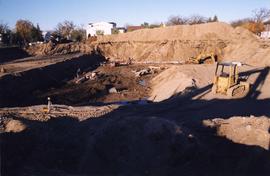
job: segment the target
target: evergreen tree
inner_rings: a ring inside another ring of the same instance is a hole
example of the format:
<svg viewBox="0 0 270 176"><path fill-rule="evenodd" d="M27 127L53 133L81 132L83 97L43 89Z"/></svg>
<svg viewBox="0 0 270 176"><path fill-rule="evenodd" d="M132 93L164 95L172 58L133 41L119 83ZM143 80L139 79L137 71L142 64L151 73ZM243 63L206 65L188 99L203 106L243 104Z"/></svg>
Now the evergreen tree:
<svg viewBox="0 0 270 176"><path fill-rule="evenodd" d="M218 22L219 21L217 15L214 16L212 21L214 22Z"/></svg>
<svg viewBox="0 0 270 176"><path fill-rule="evenodd" d="M34 26L32 27L31 34L31 42L43 41L42 31L41 31L39 26L38 23L36 27Z"/></svg>

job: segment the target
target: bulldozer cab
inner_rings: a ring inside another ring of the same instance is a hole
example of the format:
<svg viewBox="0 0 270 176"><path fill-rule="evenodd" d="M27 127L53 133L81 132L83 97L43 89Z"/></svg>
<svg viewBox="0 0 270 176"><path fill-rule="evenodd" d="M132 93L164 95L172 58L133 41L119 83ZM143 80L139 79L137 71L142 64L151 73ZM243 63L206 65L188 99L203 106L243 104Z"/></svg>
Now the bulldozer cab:
<svg viewBox="0 0 270 176"><path fill-rule="evenodd" d="M239 78L238 67L243 65L239 62L220 62L222 63L217 63L215 73L212 90L213 91L211 92L224 94L232 96L236 95L240 91L245 91L249 89L249 85L247 83L239 82ZM242 87L239 89L238 91L238 87ZM237 91L234 90L237 89Z"/></svg>
<svg viewBox="0 0 270 176"><path fill-rule="evenodd" d="M227 86L228 88L236 84L238 80L239 76L238 71L238 66L241 66L241 63L235 62L226 63L222 62L224 63L217 63L215 74L215 77L226 80L227 82Z"/></svg>

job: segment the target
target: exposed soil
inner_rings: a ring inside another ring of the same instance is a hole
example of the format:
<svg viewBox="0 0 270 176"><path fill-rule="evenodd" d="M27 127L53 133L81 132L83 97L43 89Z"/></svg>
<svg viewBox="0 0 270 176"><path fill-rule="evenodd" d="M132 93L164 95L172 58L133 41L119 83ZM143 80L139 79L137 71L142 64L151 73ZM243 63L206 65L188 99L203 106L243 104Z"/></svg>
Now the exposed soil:
<svg viewBox="0 0 270 176"><path fill-rule="evenodd" d="M254 117L233 117L229 119L221 119L205 120L204 123L206 126L213 127L217 128L217 134L220 136L224 136L229 139L235 142L248 145L257 145L262 147L268 150L270 146L270 135L269 131L270 127L270 119L266 117L256 117L252 116Z"/></svg>
<svg viewBox="0 0 270 176"><path fill-rule="evenodd" d="M105 58L109 58L112 60L126 60L131 58L136 62L156 62L160 63L165 62L174 62L185 63L202 53L214 53L219 61L224 60L231 60L241 61L247 64L258 66L265 66L270 64L270 46L269 42L260 40L257 36L245 29L240 27L236 28L231 27L229 24L217 22L198 25L187 25L171 26L163 28L136 30L136 31L122 34L107 36L99 36L95 42L90 40L82 43L73 43L54 45L51 43L31 47L27 49L28 53L32 55L53 55L75 53L80 52L85 53L89 53L96 50L102 54Z"/></svg>
<svg viewBox="0 0 270 176"><path fill-rule="evenodd" d="M270 171L270 122L270 74L269 43L261 41L252 34L241 28L234 29L223 23L210 23L210 24L149 29L118 35L99 37L97 41L82 43L73 43L54 46L47 44L28 49L35 56L1 63L0 67L5 67L5 72L0 75L0 113L1 161L1 175L119 175L265 175L269 175ZM242 61L248 64L240 68L240 79L251 83L251 89L245 98L232 98L225 95L211 93L211 89L215 68L214 64L193 65L184 63L188 58L202 52L217 52L219 60ZM132 58L132 65L113 63L114 60L123 61ZM47 97L51 97L52 105L47 106Z"/></svg>
<svg viewBox="0 0 270 176"><path fill-rule="evenodd" d="M102 66L95 70L98 75L96 79L92 80L88 80L80 84L76 84L76 78L71 80L63 86L56 88L51 89L46 92L36 92L35 95L37 97L44 100L48 97L52 97L54 102L58 104L78 105L82 105L93 104L101 102L106 103L124 103L146 99L148 98L151 89L150 80L159 72L152 74L139 77L135 77L135 71L144 69L149 67L147 65L139 65L135 65L127 66L111 67L110 65L106 65ZM117 92L111 93L108 91L112 88L115 88Z"/></svg>

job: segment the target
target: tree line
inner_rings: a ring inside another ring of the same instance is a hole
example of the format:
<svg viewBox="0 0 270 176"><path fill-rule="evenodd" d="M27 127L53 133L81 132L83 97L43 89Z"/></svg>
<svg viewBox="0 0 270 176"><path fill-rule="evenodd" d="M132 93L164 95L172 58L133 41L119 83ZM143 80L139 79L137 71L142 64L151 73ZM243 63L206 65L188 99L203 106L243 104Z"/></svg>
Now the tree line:
<svg viewBox="0 0 270 176"><path fill-rule="evenodd" d="M238 26L245 28L254 33L258 35L260 35L265 29L264 25L264 21L269 20L270 20L270 9L264 8L259 8L261 9L256 9L252 11L252 15L251 17L235 20L230 23L232 27L240 27ZM187 17L185 17L178 15L174 16L170 16L166 24L169 25L187 25L200 24L219 21L217 16L216 15L212 18L208 18L200 15L194 15Z"/></svg>
<svg viewBox="0 0 270 176"><path fill-rule="evenodd" d="M40 28L38 24L34 25L31 21L27 20L21 20L21 19L16 22L15 29L11 30L9 26L6 23L0 22L0 31L1 43L9 45L18 45L23 46L27 45L32 42L44 41L44 37ZM270 19L270 9L264 8L252 10L252 16L247 18L240 19L232 21L231 24L234 28L240 26L245 28L258 35L265 30L264 21ZM56 39L59 41L63 40L72 41L81 41L86 39L86 30L81 26L77 26L71 21L66 20L58 24L52 32L50 37L54 40ZM217 16L209 17L205 17L201 15L194 15L186 17L179 15L175 15L168 18L166 25L170 26L175 25L190 25L207 23L220 21ZM163 23L159 24L151 24L144 22L141 26L145 28L154 28L163 26Z"/></svg>
<svg viewBox="0 0 270 176"><path fill-rule="evenodd" d="M31 43L40 41L44 41L44 36L42 35L42 31L37 23L37 25L34 25L31 21L27 20L23 20L21 19L16 22L15 29L12 30L6 23L0 22L0 27L1 41L3 44L10 45L14 45L25 46ZM51 31L51 39L74 41L81 41L85 39L86 37L86 33L85 29L81 26L79 26L75 25L72 21L66 21L68 20L65 21L57 24L57 25L53 31Z"/></svg>
<svg viewBox="0 0 270 176"><path fill-rule="evenodd" d="M264 21L269 20L270 20L270 9L264 8L259 8L261 9L256 9L252 11L252 16L247 18L239 19L232 22L231 21L231 25L234 27L236 27L240 26L245 28L258 35L260 35L265 29L264 25Z"/></svg>
<svg viewBox="0 0 270 176"><path fill-rule="evenodd" d="M201 15L194 15L187 17L185 17L178 15L174 16L170 16L166 24L169 26L176 25L189 25L200 24L213 22L217 22L219 21L217 15L216 15L212 18L213 17L208 17L208 18Z"/></svg>

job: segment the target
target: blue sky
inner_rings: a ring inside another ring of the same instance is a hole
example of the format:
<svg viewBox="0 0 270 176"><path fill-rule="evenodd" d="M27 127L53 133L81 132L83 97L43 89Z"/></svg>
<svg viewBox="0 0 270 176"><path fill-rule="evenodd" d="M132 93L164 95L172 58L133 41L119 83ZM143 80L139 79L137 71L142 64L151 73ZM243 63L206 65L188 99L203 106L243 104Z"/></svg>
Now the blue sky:
<svg viewBox="0 0 270 176"><path fill-rule="evenodd" d="M270 8L270 0L0 0L0 21L7 23L12 29L18 19L27 19L33 22L34 24L39 23L42 30L54 29L58 22L61 22L65 20L71 20L77 25L100 21L114 21L120 26L127 24L139 25L144 22L154 23L159 22L166 22L169 16L174 15L178 15L187 16L195 14L200 14L207 17L217 15L221 21L229 22L236 19L252 16L252 10L258 8L263 7Z"/></svg>

